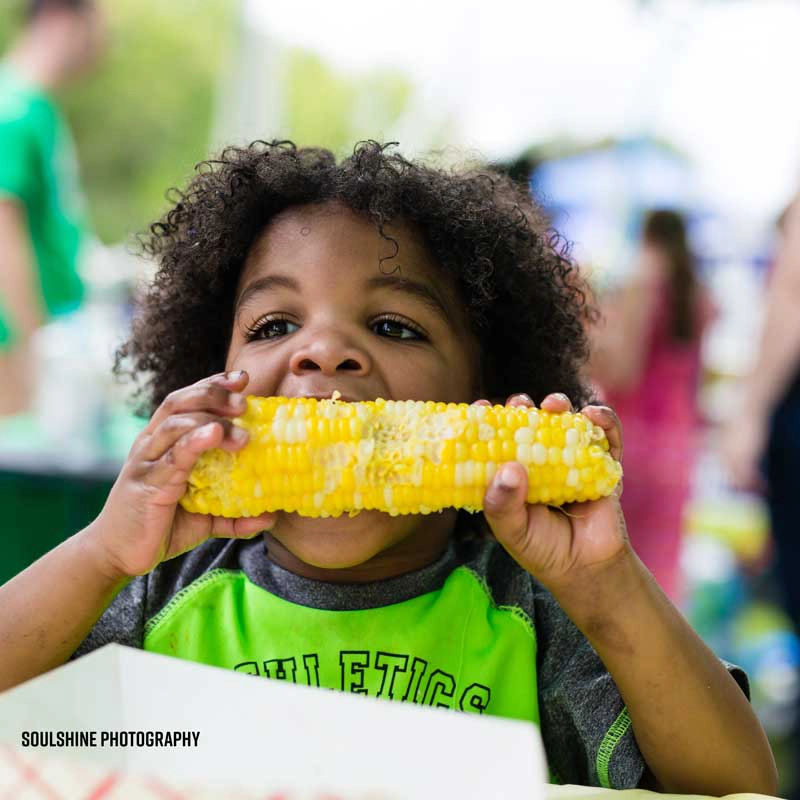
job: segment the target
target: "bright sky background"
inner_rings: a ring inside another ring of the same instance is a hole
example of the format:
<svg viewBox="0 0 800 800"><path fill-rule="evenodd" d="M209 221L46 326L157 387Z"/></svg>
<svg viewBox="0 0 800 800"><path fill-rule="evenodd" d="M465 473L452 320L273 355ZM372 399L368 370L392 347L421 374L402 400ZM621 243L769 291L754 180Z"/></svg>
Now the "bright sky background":
<svg viewBox="0 0 800 800"><path fill-rule="evenodd" d="M358 0L294 0L289 4L244 0L249 19L278 43L311 47L340 69L359 72L390 65L404 70L417 88L417 96L402 130L405 151L425 150L428 130L446 115L454 119L453 143L495 158L513 154L533 143L560 135L589 140L609 135L653 134L673 142L693 159L704 195L733 214L765 218L777 212L800 185L800 104L797 82L800 71L800 3L790 0L663 0L645 6L629 0L411 0L392 5Z"/></svg>

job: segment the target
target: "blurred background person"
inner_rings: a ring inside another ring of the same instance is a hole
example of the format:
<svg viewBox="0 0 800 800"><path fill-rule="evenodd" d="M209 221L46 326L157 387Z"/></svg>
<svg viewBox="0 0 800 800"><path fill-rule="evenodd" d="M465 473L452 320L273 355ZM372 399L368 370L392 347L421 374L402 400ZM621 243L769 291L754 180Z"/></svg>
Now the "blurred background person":
<svg viewBox="0 0 800 800"><path fill-rule="evenodd" d="M594 352L591 363L593 380L599 385L605 398L620 416L625 434L623 507L632 544L667 594L677 602L681 597L679 561L684 509L689 495L699 422L697 395L702 334L713 315L711 301L697 278L682 216L671 210L655 210L645 215L632 279L622 288L600 301L604 319L595 330Z"/></svg>
<svg viewBox="0 0 800 800"><path fill-rule="evenodd" d="M74 310L81 302L85 291L77 269L86 230L86 219L71 136L63 116L51 93L86 72L96 61L104 43L102 17L93 0L30 0L25 10L25 23L0 64L0 387L0 416L21 411L30 407L33 378L30 342L33 333L51 316Z"/></svg>
<svg viewBox="0 0 800 800"><path fill-rule="evenodd" d="M724 433L722 449L732 482L740 489L764 488L764 477L773 538L777 553L775 568L781 583L787 610L796 628L800 629L800 465L800 198L796 198L779 221L781 240L768 284L763 330L753 370L744 383L742 408L731 417Z"/></svg>
<svg viewBox="0 0 800 800"><path fill-rule="evenodd" d="M744 382L741 408L732 415L723 433L722 452L732 483L743 490L765 489L775 555L773 567L784 606L796 631L800 631L800 477L800 196L797 196L778 221L780 241L768 281L762 333L753 369ZM793 722L790 736L794 765L794 787L790 797L800 797L800 697L795 695Z"/></svg>

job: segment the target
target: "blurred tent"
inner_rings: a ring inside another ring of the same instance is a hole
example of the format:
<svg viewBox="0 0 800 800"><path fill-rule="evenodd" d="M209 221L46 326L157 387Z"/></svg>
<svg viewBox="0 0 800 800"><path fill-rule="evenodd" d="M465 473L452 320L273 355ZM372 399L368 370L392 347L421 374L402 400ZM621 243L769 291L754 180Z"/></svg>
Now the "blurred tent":
<svg viewBox="0 0 800 800"><path fill-rule="evenodd" d="M698 206L696 179L688 159L665 144L646 137L610 142L561 157L544 159L530 177L531 189L548 212L554 227L573 243L573 254L579 263L591 265L604 273L617 272L627 264L629 253L637 238L642 212L654 208L674 208L690 215Z"/></svg>
<svg viewBox="0 0 800 800"><path fill-rule="evenodd" d="M686 208L694 203L695 181L691 168L686 158L667 145L645 137L622 140L592 148L574 155L549 160L535 172L533 189L552 198L551 204L556 203L560 206L574 206L588 203L601 204L611 198L619 198L627 204L639 207L671 207Z"/></svg>
<svg viewBox="0 0 800 800"><path fill-rule="evenodd" d="M689 158L661 140L643 137L616 140L611 139L583 147L575 143L553 142L530 149L505 167L517 170L521 179L527 167L531 189L549 215L553 227L570 243L573 258L591 271L592 281L601 289L624 282L632 265L643 213L653 208L672 208L686 215L688 232L702 274L720 311L703 344L706 369L722 375L740 375L749 369L757 341L760 322L759 305L754 299L760 297L762 279L774 247L772 227L757 219L729 213L719 201L702 190L696 168ZM705 398L706 414L717 419L730 401L729 395L709 392Z"/></svg>

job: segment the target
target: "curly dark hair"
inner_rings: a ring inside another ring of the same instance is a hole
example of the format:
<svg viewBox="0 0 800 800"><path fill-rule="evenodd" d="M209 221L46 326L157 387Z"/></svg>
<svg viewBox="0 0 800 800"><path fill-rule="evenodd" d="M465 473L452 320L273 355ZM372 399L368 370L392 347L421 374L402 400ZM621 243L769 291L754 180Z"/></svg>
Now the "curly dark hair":
<svg viewBox="0 0 800 800"><path fill-rule="evenodd" d="M253 243L271 219L288 207L335 201L372 221L383 237L385 224L402 220L420 232L437 264L457 282L482 351L481 368L485 396L498 403L514 392L527 392L537 404L549 392L562 391L578 405L589 400L581 369L589 352L583 323L594 314L587 291L559 236L545 229L544 219L524 187L488 168L460 170L441 169L408 160L388 146L371 141L359 143L351 156L338 163L331 151L298 147L287 141L257 142L245 147L227 147L218 158L201 163L185 191L170 190L174 205L142 240L143 248L159 265L135 315L131 337L117 352L115 373L145 376L143 409L152 412L171 391L223 370L233 324L234 293L243 263Z"/></svg>

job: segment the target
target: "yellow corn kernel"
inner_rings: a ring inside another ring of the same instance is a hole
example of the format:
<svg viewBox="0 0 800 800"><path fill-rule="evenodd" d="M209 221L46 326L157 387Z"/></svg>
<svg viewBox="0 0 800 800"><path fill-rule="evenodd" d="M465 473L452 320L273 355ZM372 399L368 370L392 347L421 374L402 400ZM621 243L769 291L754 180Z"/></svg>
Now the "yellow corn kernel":
<svg viewBox="0 0 800 800"><path fill-rule="evenodd" d="M557 505L596 499L612 491L622 475L621 465L610 456L604 432L579 414L514 407L376 400L353 403L330 400L248 397L246 412L234 422L250 432L249 444L235 454L218 449L203 454L192 472L182 504L189 511L230 517L251 516L276 510L293 511L307 517L326 517L372 509L394 514L428 513L450 507L481 510L484 493L500 464L515 459L529 470L528 502Z"/></svg>

